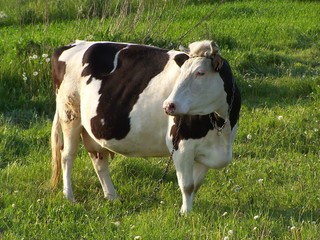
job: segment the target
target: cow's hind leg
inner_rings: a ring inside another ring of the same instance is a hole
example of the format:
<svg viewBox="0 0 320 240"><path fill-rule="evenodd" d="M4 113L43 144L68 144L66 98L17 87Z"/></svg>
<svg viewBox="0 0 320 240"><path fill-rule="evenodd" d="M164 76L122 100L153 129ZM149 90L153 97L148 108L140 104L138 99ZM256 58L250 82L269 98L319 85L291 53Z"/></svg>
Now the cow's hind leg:
<svg viewBox="0 0 320 240"><path fill-rule="evenodd" d="M85 147L89 153L90 158L91 157L93 165L100 182L106 199L113 200L117 198L117 195L110 176L109 169L109 160L108 162L110 155L112 158L113 154L113 153L109 152L108 150L103 148L92 139L88 134L84 128L82 132L82 136L83 142Z"/></svg>
<svg viewBox="0 0 320 240"><path fill-rule="evenodd" d="M66 122L61 124L63 135L63 146L61 152L61 159L63 174L63 192L66 198L71 201L75 201L71 182L71 175L75 156L77 151L80 138L80 135L82 127L80 123L80 120L77 120L67 123Z"/></svg>

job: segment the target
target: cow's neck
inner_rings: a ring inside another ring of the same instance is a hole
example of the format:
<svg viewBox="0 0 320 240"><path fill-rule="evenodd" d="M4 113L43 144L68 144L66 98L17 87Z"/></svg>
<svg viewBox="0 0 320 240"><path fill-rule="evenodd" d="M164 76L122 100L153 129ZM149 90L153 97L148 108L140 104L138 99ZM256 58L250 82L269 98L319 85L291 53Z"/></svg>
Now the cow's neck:
<svg viewBox="0 0 320 240"><path fill-rule="evenodd" d="M226 120L229 119L229 106L227 102L224 102L221 106L214 111L215 113L219 115L219 117L220 117Z"/></svg>

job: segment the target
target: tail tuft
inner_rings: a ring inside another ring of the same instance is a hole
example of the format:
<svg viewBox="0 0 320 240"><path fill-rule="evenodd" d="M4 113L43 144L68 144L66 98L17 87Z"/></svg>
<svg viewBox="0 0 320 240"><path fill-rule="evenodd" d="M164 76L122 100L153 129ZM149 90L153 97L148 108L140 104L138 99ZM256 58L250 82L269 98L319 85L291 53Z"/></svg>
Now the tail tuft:
<svg viewBox="0 0 320 240"><path fill-rule="evenodd" d="M51 184L53 188L56 188L58 184L60 179L61 169L61 150L63 146L62 141L62 135L61 128L59 120L59 115L57 109L56 111L53 122L51 132L51 140L52 160L52 169Z"/></svg>

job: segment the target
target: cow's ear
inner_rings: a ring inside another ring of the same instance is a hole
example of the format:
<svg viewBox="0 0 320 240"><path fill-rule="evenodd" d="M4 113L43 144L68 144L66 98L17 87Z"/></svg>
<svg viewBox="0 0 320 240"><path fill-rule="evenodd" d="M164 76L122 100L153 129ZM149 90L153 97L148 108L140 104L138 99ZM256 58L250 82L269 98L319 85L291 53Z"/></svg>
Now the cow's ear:
<svg viewBox="0 0 320 240"><path fill-rule="evenodd" d="M212 61L212 65L214 69L214 71L219 72L221 69L223 65L223 58L218 54L216 54L211 57Z"/></svg>
<svg viewBox="0 0 320 240"><path fill-rule="evenodd" d="M222 67L223 63L223 59L220 54L219 52L219 48L217 44L213 41L211 41L210 46L210 52L209 57L211 56L212 61L212 65L214 69L214 71L219 72Z"/></svg>
<svg viewBox="0 0 320 240"><path fill-rule="evenodd" d="M184 63L185 61L189 59L189 56L187 54L181 53L183 54L179 54L174 57L174 59L178 66L181 67Z"/></svg>

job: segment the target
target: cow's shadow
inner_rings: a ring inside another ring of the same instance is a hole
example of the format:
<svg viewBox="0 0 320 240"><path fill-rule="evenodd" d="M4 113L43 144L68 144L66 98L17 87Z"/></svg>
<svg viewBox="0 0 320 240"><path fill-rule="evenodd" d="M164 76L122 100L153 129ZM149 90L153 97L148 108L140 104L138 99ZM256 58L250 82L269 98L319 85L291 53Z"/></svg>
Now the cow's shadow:
<svg viewBox="0 0 320 240"><path fill-rule="evenodd" d="M223 218L230 218L230 216L240 221L244 221L253 220L255 216L260 218L264 218L269 219L268 221L276 222L280 224L285 228L291 227L293 223L318 224L320 217L320 211L318 210L313 211L309 210L302 210L299 206L287 207L281 206L277 207L277 206L266 209L265 207L257 208L255 206L255 213L251 211L253 207L250 202L240 205L234 205L232 208L230 205L216 204L211 201L207 200L199 199L195 199L193 212L194 211L204 216L208 216L208 212L212 212L215 214L209 214L213 221L223 221Z"/></svg>
<svg viewBox="0 0 320 240"><path fill-rule="evenodd" d="M169 157L153 158L128 158L120 156L117 156L114 164L111 164L110 169L113 181L115 185L121 186L130 184L135 185L136 188L144 188L143 193L146 189L150 190L157 186L159 181L163 184L169 183L176 182L176 177L174 165L173 160L169 161ZM169 163L168 170L166 173L166 168Z"/></svg>

